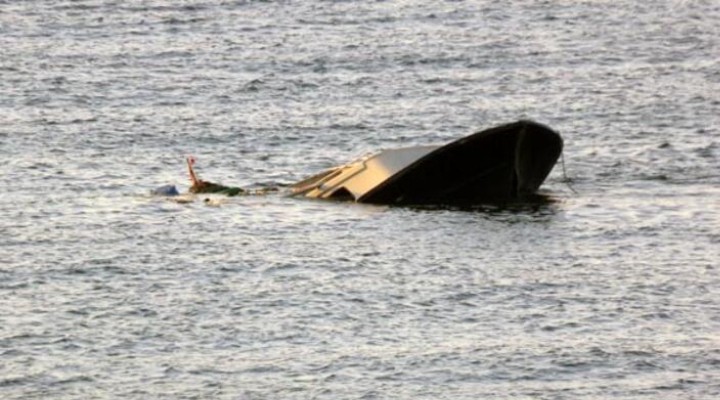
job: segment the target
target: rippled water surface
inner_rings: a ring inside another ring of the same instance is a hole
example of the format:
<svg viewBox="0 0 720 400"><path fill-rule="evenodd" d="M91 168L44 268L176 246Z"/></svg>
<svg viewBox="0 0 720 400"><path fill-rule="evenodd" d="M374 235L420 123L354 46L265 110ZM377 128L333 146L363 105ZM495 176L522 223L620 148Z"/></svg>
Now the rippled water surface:
<svg viewBox="0 0 720 400"><path fill-rule="evenodd" d="M425 1L405 2L309 1L0 1L0 298L0 399L168 398L189 399L713 399L720 397L720 5L714 1ZM563 134L568 186L559 163L542 189L555 200L548 204L467 210L395 208L302 200L273 195L178 203L148 195L151 188L168 183L187 189L183 157L194 154L202 178L243 186L287 184L370 151L401 146L443 143L486 127L523 118L535 119Z"/></svg>

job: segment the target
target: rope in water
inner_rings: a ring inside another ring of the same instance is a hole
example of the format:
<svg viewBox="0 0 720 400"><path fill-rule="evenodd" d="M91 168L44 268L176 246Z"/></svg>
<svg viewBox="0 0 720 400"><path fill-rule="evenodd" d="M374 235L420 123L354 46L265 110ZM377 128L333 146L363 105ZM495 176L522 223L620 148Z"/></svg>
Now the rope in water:
<svg viewBox="0 0 720 400"><path fill-rule="evenodd" d="M563 173L564 178L563 181L574 194L578 194L578 192L574 189L570 183L572 180L568 177L566 169L564 154L564 151L561 151L561 161Z"/></svg>

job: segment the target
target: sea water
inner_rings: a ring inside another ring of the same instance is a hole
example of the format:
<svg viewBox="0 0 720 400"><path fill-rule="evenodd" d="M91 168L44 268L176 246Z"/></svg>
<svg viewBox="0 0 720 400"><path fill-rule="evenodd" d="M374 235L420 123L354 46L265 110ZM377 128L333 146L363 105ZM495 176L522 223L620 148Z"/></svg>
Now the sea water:
<svg viewBox="0 0 720 400"><path fill-rule="evenodd" d="M716 399L720 392L720 3L711 0L605 1L175 1L0 1L0 399ZM564 164L558 163L542 190L554 200L548 204L466 210L401 208L303 200L277 194L178 202L150 195L150 189L169 183L187 191L184 157L194 155L201 178L234 186L284 186L329 167L383 148L445 143L484 128L521 119L534 119L559 131L565 140Z"/></svg>

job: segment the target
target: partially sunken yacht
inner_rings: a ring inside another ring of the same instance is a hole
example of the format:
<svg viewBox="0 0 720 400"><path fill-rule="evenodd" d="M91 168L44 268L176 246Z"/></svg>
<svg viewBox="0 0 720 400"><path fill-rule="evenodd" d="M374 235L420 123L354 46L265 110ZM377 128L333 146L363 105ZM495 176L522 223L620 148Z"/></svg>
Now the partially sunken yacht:
<svg viewBox="0 0 720 400"><path fill-rule="evenodd" d="M535 194L558 160L563 148L563 140L557 132L544 125L532 121L522 120L478 132L441 146L418 146L383 151L319 173L291 186L292 195L320 199L351 201L362 203L397 205L468 205L522 200Z"/></svg>

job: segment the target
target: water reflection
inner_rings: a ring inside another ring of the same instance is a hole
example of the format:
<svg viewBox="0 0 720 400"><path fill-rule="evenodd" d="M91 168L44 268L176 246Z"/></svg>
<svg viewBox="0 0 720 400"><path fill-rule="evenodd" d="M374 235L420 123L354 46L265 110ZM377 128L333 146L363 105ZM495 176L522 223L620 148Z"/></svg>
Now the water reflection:
<svg viewBox="0 0 720 400"><path fill-rule="evenodd" d="M561 210L562 198L552 194L540 193L527 196L520 199L511 201L479 204L455 205L425 205L403 206L403 208L407 208L413 210L426 212L447 211L482 214L491 217L525 216L536 217L546 217L555 215Z"/></svg>

